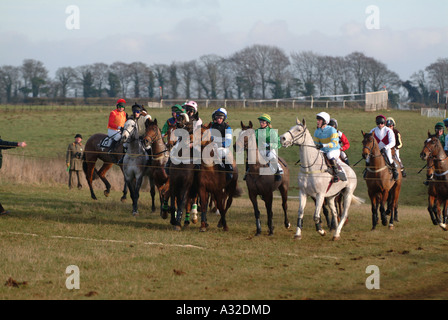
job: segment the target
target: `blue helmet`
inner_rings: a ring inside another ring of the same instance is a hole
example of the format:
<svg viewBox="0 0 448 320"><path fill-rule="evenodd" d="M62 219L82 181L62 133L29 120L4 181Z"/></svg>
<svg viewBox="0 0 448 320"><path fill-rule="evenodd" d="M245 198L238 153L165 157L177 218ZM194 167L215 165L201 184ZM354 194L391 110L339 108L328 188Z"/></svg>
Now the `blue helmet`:
<svg viewBox="0 0 448 320"><path fill-rule="evenodd" d="M227 112L225 108L220 108L216 110L215 110L212 115L212 118L214 121L215 117L215 116L222 115L224 116L224 120L227 120Z"/></svg>
<svg viewBox="0 0 448 320"><path fill-rule="evenodd" d="M448 118L443 120L445 127L447 127L448 129Z"/></svg>

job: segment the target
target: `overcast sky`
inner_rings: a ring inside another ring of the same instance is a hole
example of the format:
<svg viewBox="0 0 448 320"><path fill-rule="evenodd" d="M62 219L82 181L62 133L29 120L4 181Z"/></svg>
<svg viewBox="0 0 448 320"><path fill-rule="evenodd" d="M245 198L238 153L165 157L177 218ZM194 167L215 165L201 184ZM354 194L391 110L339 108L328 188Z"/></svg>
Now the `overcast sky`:
<svg viewBox="0 0 448 320"><path fill-rule="evenodd" d="M148 64L193 60L205 54L217 54L224 57L253 44L274 45L284 49L286 53L309 51L332 56L344 56L355 51L360 51L385 63L405 81L415 72L421 70L439 58L448 56L448 0L367 0L155 0L0 0L0 11L3 17L0 26L0 65L21 65L25 58L41 60L50 71L50 77L60 67L72 67L99 62L110 64L117 61L129 63L138 61ZM71 4L79 8L79 29L67 29L67 19L73 27L73 11L65 12ZM370 5L376 6L379 11L366 11ZM367 28L366 21L371 22Z"/></svg>

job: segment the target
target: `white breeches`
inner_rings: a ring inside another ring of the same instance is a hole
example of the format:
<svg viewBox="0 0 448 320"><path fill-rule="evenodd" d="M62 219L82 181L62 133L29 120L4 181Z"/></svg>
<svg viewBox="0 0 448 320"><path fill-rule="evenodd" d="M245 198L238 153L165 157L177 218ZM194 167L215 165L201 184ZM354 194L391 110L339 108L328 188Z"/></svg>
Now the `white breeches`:
<svg viewBox="0 0 448 320"><path fill-rule="evenodd" d="M122 136L120 131L117 131L112 129L108 129L108 136L110 137L114 137L112 138L116 141L120 141Z"/></svg>

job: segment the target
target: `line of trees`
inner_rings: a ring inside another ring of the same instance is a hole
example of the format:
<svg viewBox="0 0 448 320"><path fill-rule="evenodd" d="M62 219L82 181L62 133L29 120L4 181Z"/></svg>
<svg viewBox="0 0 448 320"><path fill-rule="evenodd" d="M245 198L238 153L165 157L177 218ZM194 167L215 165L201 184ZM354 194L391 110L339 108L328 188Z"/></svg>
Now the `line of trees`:
<svg viewBox="0 0 448 320"><path fill-rule="evenodd" d="M110 65L101 62L77 67L59 67L53 79L42 62L31 59L24 60L21 66L4 65L0 67L0 102L5 103L21 102L30 97L36 98L41 97L50 99L76 97L90 98L95 97L116 97L157 99L164 98L176 99L180 98L215 99L278 99L305 96L318 96L348 94L361 94L371 91L379 91L386 87L396 101L401 88L406 89L405 101L430 105L435 99L435 91L438 90L443 95L448 88L448 58L441 58L422 70L415 72L411 78L404 81L383 63L360 52L354 52L344 57L321 55L311 51L295 52L288 56L283 50L275 46L261 45L254 45L245 48L227 57L212 54L203 56L191 61L149 65L143 62L126 63L116 62Z"/></svg>

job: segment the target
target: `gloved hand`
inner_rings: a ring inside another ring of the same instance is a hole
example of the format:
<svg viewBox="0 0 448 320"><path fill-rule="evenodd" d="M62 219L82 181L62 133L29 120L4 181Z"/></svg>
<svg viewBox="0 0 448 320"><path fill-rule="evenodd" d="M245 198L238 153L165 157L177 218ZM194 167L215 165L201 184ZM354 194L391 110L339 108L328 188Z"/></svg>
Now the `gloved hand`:
<svg viewBox="0 0 448 320"><path fill-rule="evenodd" d="M320 150L325 147L324 146L323 144L317 144L316 147L319 151Z"/></svg>
<svg viewBox="0 0 448 320"><path fill-rule="evenodd" d="M383 148L380 150L381 154L386 154L386 148Z"/></svg>

